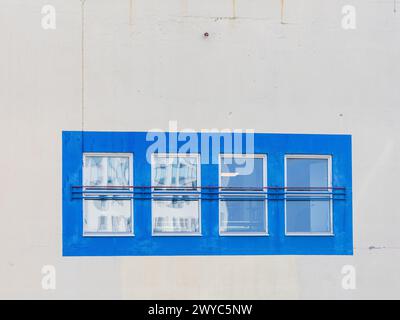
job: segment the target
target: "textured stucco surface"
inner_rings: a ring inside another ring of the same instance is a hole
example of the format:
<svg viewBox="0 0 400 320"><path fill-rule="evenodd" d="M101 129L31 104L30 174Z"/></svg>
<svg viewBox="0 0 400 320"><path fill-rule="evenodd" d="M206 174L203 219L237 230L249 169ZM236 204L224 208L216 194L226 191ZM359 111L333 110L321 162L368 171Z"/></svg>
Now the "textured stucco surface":
<svg viewBox="0 0 400 320"><path fill-rule="evenodd" d="M285 0L283 25L281 21L281 0L86 0L83 7L80 0L1 0L0 5L0 166L1 170L0 203L0 298L261 298L400 298L400 218L397 197L400 174L399 78L400 74L400 12L394 12L393 1L355 1ZM84 105L84 130L144 131L155 128L167 129L169 120L177 120L179 128L203 129L252 128L259 132L319 133L349 133L353 135L353 176L354 256L161 257L69 258L61 256L61 130L82 130L82 105ZM357 30L345 30L341 28L342 5L353 4L357 11ZM341 268L347 264L355 265L357 273L357 290L343 290ZM43 30L41 9L46 3L56 7L57 30ZM56 266L57 290L43 290L41 268L48 264Z"/></svg>

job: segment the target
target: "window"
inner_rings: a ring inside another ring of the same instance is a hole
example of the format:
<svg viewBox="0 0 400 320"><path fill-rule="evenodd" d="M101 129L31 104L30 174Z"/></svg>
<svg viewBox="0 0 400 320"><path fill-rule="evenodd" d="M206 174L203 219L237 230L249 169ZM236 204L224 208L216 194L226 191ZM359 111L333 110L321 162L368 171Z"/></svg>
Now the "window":
<svg viewBox="0 0 400 320"><path fill-rule="evenodd" d="M291 235L328 235L332 234L332 212L331 189L331 156L293 155L288 155L286 158L286 197L285 206L286 234Z"/></svg>
<svg viewBox="0 0 400 320"><path fill-rule="evenodd" d="M153 235L197 235L201 233L200 202L200 193L198 189L200 186L200 166L199 155L187 154L152 154L152 185L153 189L152 212L152 231Z"/></svg>
<svg viewBox="0 0 400 320"><path fill-rule="evenodd" d="M265 190L266 182L266 155L232 155L224 154L220 156L220 178L221 196L219 208L219 227L221 235L258 235L267 233L267 217L266 194Z"/></svg>
<svg viewBox="0 0 400 320"><path fill-rule="evenodd" d="M127 197L126 192L129 191L133 181L133 166L131 154L116 154L106 153L102 154L86 153L84 157L83 179L84 183L83 190L83 229L84 235L92 235L96 236L107 235L133 235L133 205L132 200Z"/></svg>

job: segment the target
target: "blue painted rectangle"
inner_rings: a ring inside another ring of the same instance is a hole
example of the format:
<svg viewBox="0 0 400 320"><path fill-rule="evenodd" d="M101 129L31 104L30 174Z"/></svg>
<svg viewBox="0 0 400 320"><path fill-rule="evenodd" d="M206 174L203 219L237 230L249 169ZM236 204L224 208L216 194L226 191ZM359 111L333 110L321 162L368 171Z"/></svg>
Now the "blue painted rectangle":
<svg viewBox="0 0 400 320"><path fill-rule="evenodd" d="M352 168L351 135L287 134L272 134L258 133L254 134L254 154L267 154L267 179L269 187L284 187L284 157L288 154L332 155L332 186L345 188L342 200L333 200L333 236L286 236L284 221L284 201L277 196L271 195L268 203L268 235L252 236L219 236L219 202L215 200L201 201L201 236L152 236L151 215L151 199L134 199L134 237L83 237L82 208L82 199L72 199L71 186L82 186L82 163L83 153L98 152L132 153L134 158L134 186L151 186L151 165L146 159L146 154L153 141L147 141L145 132L94 132L64 131L63 136L63 155L62 159L63 173L63 256L144 256L183 255L347 255L353 254L352 219ZM219 186L218 163L201 163L201 186ZM209 137L220 139L223 134L215 133L192 133L193 137L203 142ZM187 142L178 140L175 147L170 141L172 134L166 140L167 152L175 152ZM227 153L222 143L215 152ZM217 197L209 194L203 189L202 196ZM245 137L241 145L247 144ZM219 155L211 154L217 160Z"/></svg>

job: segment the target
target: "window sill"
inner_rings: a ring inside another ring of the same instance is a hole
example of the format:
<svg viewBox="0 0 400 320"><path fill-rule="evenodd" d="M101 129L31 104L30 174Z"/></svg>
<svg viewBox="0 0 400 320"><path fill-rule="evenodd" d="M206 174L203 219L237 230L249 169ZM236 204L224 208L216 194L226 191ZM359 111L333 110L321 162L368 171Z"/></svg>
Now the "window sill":
<svg viewBox="0 0 400 320"><path fill-rule="evenodd" d="M86 238L93 237L97 238L100 237L132 237L136 236L132 233L84 233L82 236Z"/></svg>
<svg viewBox="0 0 400 320"><path fill-rule="evenodd" d="M285 236L290 236L288 237L295 236L312 236L310 237L315 236L331 237L335 236L334 233L285 233Z"/></svg>
<svg viewBox="0 0 400 320"><path fill-rule="evenodd" d="M232 233L221 233L220 231L219 236L222 237L226 237L224 236L233 237L244 237L251 236L249 237L262 236L269 236L269 233Z"/></svg>
<svg viewBox="0 0 400 320"><path fill-rule="evenodd" d="M155 237L169 237L173 236L184 237L193 236L197 237L201 237L203 235L200 233L152 233L152 236Z"/></svg>

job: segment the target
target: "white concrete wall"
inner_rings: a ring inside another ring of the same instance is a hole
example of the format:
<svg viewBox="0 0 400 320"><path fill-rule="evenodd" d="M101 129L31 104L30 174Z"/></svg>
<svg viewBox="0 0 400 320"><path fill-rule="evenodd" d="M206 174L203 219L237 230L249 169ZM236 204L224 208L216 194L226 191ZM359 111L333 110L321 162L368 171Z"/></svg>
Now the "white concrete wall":
<svg viewBox="0 0 400 320"><path fill-rule="evenodd" d="M400 175L399 121L400 111L400 12L394 13L394 1L336 0L284 0L284 24L281 24L281 0L86 0L83 6L80 0L0 0L0 7L0 218L0 298L355 298L400 298L400 212L398 198ZM65 258L61 256L61 131L82 129L82 102L84 107L84 129L134 131L168 127L168 120L177 120L180 128L253 128L259 132L313 133L349 133L353 135L354 256L143 257ZM357 30L345 30L341 27L342 7L347 4L354 5L357 13ZM343 290L341 269L344 264L354 265L357 272L357 290ZM56 290L43 290L41 268L48 264L56 266ZM41 9L47 3L56 8L56 30L43 30Z"/></svg>

